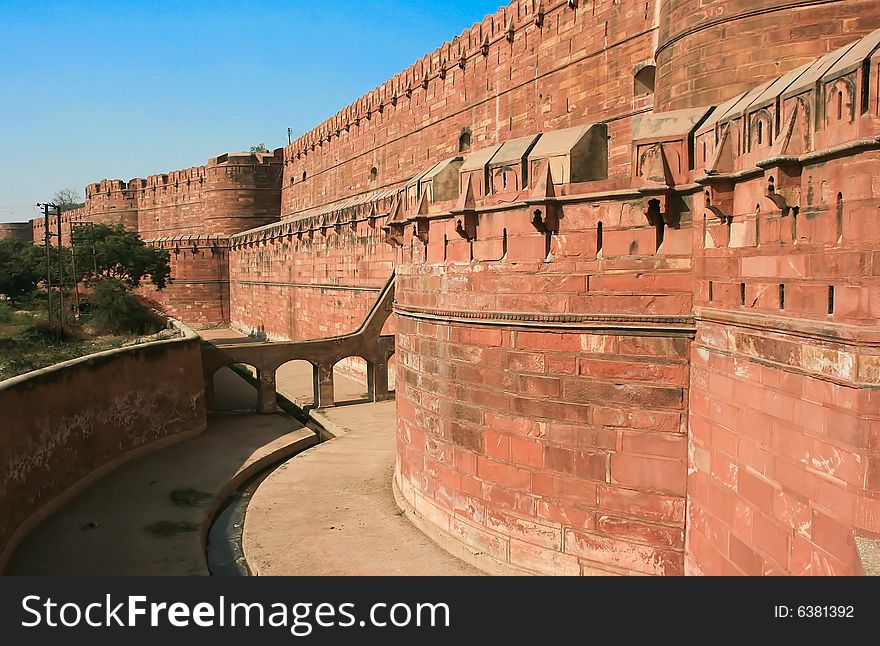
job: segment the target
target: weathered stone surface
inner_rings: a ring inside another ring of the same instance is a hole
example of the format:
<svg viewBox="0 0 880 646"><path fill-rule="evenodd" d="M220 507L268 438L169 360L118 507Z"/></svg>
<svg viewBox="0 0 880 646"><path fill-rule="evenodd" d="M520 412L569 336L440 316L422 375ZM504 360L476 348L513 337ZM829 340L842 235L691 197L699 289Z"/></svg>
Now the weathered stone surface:
<svg viewBox="0 0 880 646"><path fill-rule="evenodd" d="M880 7L875 1L704 0L545 2L540 21L535 1L515 0L273 155L250 159L221 157L200 168L123 185L107 182L89 187L86 212L117 198L136 211L139 230L174 251L175 283L161 301L188 321L225 323L279 341L348 334L362 320L391 272L397 273L395 313L385 331L396 332L398 433L397 485L425 522L506 564L536 572L581 573L829 574L857 572L854 532L880 533L879 399L880 231L878 34ZM607 126L607 143L531 155L543 135L592 124ZM235 189L212 204L207 193L211 186ZM460 162L458 197L449 171ZM592 171L565 179L570 168Z"/></svg>

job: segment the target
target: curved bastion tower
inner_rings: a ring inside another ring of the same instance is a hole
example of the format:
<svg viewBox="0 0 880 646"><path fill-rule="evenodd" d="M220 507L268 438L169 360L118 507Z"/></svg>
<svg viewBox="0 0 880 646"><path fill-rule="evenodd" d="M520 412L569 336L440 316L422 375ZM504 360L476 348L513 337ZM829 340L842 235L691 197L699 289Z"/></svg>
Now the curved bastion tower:
<svg viewBox="0 0 880 646"><path fill-rule="evenodd" d="M147 239L171 249L175 282L160 299L175 316L198 323L226 323L276 339L308 339L355 329L394 273L398 428L394 492L409 518L447 549L489 571L553 574L855 574L861 572L860 547L880 534L880 175L880 5L862 0L515 0L273 154L221 155L203 167L90 190L87 212L107 190L127 195L116 210Z"/></svg>

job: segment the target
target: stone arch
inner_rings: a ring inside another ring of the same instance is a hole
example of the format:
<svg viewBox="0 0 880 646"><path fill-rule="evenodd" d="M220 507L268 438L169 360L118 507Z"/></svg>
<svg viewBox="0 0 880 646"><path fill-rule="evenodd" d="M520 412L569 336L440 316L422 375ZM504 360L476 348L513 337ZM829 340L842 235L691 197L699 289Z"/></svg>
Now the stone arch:
<svg viewBox="0 0 880 646"><path fill-rule="evenodd" d="M852 123L855 118L855 91L854 84L848 78L841 78L826 86L825 119L826 126L838 123Z"/></svg>
<svg viewBox="0 0 880 646"><path fill-rule="evenodd" d="M752 114L749 123L749 151L765 148L769 148L772 145L774 137L773 126L773 118L769 111L765 109L760 109Z"/></svg>
<svg viewBox="0 0 880 646"><path fill-rule="evenodd" d="M653 94L655 90L656 66L652 63L648 63L635 70L633 77L633 93L635 97L643 96Z"/></svg>
<svg viewBox="0 0 880 646"><path fill-rule="evenodd" d="M461 132L459 136L458 143L458 152L460 153L469 152L471 148L472 144L472 132L470 128L464 128Z"/></svg>
<svg viewBox="0 0 880 646"><path fill-rule="evenodd" d="M395 352L392 348L392 350L385 359L385 364L387 372L387 388L390 393L394 393L396 389L396 377L397 361Z"/></svg>
<svg viewBox="0 0 880 646"><path fill-rule="evenodd" d="M219 413L232 413L257 412L259 404L258 389L255 385L259 374L259 368L252 364L232 361L215 369L206 378L206 389L208 393L208 406L210 412Z"/></svg>
<svg viewBox="0 0 880 646"><path fill-rule="evenodd" d="M314 374L317 365L306 359L293 358L280 363L274 370L277 391L285 398L301 407L315 405Z"/></svg>
<svg viewBox="0 0 880 646"><path fill-rule="evenodd" d="M340 404L371 401L371 394L370 361L362 356L358 355L351 355L340 358L333 366L334 388L334 402Z"/></svg>

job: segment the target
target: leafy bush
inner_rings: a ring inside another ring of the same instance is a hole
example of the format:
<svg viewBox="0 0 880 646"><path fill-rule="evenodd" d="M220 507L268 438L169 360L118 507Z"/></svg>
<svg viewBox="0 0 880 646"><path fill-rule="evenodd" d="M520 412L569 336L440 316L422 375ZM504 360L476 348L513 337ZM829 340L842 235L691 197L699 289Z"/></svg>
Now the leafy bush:
<svg viewBox="0 0 880 646"><path fill-rule="evenodd" d="M93 283L93 291L89 298L93 313L93 322L99 331L112 334L131 333L142 335L154 333L162 327L162 323L155 314L140 301L121 280L109 278L104 278Z"/></svg>
<svg viewBox="0 0 880 646"><path fill-rule="evenodd" d="M12 321L14 316L14 310L10 304L4 302L0 302L0 323L8 323Z"/></svg>
<svg viewBox="0 0 880 646"><path fill-rule="evenodd" d="M58 325L54 322L52 323L42 320L34 323L24 334L24 338L32 342L44 345L55 345L58 341Z"/></svg>
<svg viewBox="0 0 880 646"><path fill-rule="evenodd" d="M15 302L33 292L45 273L44 258L39 247L16 239L8 238L0 240L0 294L6 295L11 301Z"/></svg>

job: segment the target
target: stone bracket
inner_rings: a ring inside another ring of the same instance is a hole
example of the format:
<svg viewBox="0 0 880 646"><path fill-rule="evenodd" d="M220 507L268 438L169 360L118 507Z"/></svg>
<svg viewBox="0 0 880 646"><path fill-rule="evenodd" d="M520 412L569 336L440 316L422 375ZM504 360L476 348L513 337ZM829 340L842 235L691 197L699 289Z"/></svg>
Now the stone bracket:
<svg viewBox="0 0 880 646"><path fill-rule="evenodd" d="M793 209L800 209L800 202L802 165L797 157L776 157L757 163L759 167L763 169L766 183L765 196L770 200L786 215Z"/></svg>
<svg viewBox="0 0 880 646"><path fill-rule="evenodd" d="M705 208L723 221L727 218L732 216L733 212L734 194L734 182L727 177L713 176L705 176L697 179L697 183L704 186L704 196Z"/></svg>
<svg viewBox="0 0 880 646"><path fill-rule="evenodd" d="M652 187L645 187L638 190L644 196L643 207L643 211L649 223L653 226L657 226L659 217L667 226L671 226L675 223L676 215L674 207L674 201L675 191L669 187L654 188Z"/></svg>
<svg viewBox="0 0 880 646"><path fill-rule="evenodd" d="M404 225L401 223L390 223L381 227L385 234L384 241L393 247L400 247L403 243Z"/></svg>
<svg viewBox="0 0 880 646"><path fill-rule="evenodd" d="M419 239L422 243L427 245L429 240L429 229L430 227L428 218L424 217L416 217L413 224L415 237Z"/></svg>
<svg viewBox="0 0 880 646"><path fill-rule="evenodd" d="M526 200L529 207L531 224L540 232L545 233L554 233L558 231L558 207L557 200Z"/></svg>
<svg viewBox="0 0 880 646"><path fill-rule="evenodd" d="M455 231L463 238L467 240L474 240L477 236L477 228L478 220L475 212L470 211L454 213L455 217Z"/></svg>

